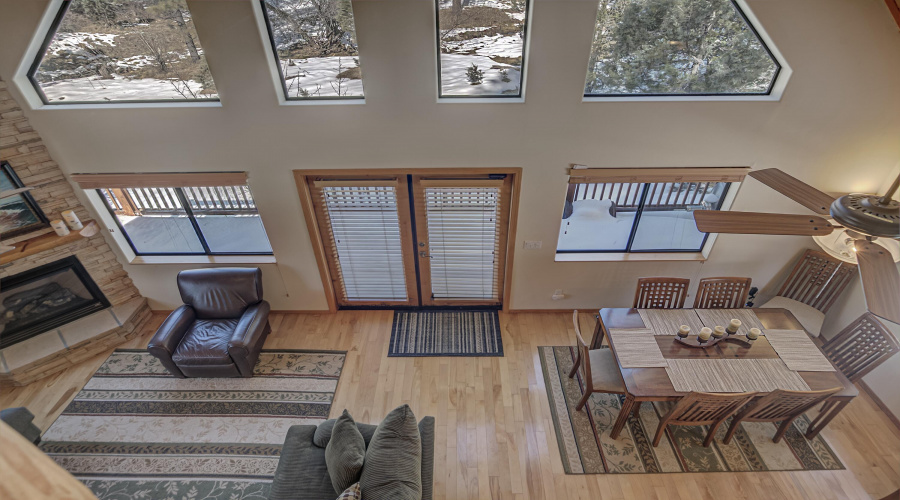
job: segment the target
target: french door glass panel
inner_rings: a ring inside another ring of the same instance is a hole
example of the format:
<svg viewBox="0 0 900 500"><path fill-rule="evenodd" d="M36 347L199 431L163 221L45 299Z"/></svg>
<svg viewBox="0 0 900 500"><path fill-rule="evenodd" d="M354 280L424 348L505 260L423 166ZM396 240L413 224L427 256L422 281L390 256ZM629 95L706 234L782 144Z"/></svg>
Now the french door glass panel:
<svg viewBox="0 0 900 500"><path fill-rule="evenodd" d="M404 243L401 233L396 186L322 186L322 196L329 223L333 248L337 258L342 293L347 301L407 301L408 295L403 250Z"/></svg>
<svg viewBox="0 0 900 500"><path fill-rule="evenodd" d="M496 187L426 187L424 191L430 262L431 294L433 299L459 299L498 300L498 274L500 189Z"/></svg>

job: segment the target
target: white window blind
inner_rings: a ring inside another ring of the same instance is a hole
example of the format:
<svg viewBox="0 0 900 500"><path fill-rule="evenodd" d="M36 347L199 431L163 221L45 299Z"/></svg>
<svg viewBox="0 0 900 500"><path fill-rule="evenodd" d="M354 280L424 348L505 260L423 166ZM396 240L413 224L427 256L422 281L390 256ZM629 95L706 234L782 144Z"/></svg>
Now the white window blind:
<svg viewBox="0 0 900 500"><path fill-rule="evenodd" d="M498 299L498 274L500 189L495 187L429 187L424 189L430 260L432 292L434 298L447 299Z"/></svg>
<svg viewBox="0 0 900 500"><path fill-rule="evenodd" d="M395 186L373 186L363 187L341 186L340 187L322 187L322 201L333 241L334 257L339 264L339 276L346 300L408 300L403 258L402 245Z"/></svg>

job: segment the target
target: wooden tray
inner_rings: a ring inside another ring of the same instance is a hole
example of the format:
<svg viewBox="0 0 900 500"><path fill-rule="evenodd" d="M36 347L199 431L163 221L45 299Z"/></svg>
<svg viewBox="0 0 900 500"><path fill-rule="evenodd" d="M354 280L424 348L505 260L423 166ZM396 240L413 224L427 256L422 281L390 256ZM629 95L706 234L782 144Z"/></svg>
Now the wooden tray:
<svg viewBox="0 0 900 500"><path fill-rule="evenodd" d="M724 341L732 341L750 346L754 342L741 335L730 335L732 336L726 335L720 338L710 337L708 341L701 343L698 335L689 335L688 337L684 338L675 335L675 341L679 342L687 346L695 348L707 348Z"/></svg>

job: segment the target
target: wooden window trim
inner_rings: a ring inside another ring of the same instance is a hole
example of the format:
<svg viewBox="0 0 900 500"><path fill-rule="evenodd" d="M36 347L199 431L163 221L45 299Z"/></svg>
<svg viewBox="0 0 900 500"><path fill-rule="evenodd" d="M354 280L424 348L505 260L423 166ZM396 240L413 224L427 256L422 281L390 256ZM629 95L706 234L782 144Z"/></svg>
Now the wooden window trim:
<svg viewBox="0 0 900 500"><path fill-rule="evenodd" d="M204 172L200 173L157 173L101 174L73 174L69 178L78 184L81 189L128 188L201 187L226 186L239 186L247 184L248 177L246 172Z"/></svg>
<svg viewBox="0 0 900 500"><path fill-rule="evenodd" d="M744 178L750 171L750 167L691 167L687 168L674 167L670 168L589 168L585 169L573 168L569 170L569 184L595 183L649 183L672 182L742 182Z"/></svg>

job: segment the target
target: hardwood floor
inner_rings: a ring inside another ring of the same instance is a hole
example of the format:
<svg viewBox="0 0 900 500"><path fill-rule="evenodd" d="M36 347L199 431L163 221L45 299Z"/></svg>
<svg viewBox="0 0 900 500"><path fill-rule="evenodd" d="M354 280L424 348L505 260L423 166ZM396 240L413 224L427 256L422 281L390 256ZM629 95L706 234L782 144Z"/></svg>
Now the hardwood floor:
<svg viewBox="0 0 900 500"><path fill-rule="evenodd" d="M392 319L391 311L345 311L334 314L276 314L271 317L273 331L264 347L345 350L349 352L331 413L335 416L346 407L358 421L376 423L392 408L407 402L418 416L436 416L435 499L444 499L748 499L879 499L900 488L900 432L864 393L822 432L848 468L842 471L748 473L567 475L563 472L537 354L536 346L574 344L570 313L501 314L505 358L386 358ZM2 390L0 408L26 406L37 416L36 424L46 430L104 359L106 353L61 373L25 387ZM144 334L122 347L144 347L165 315L157 314ZM585 313L582 325L594 320Z"/></svg>

